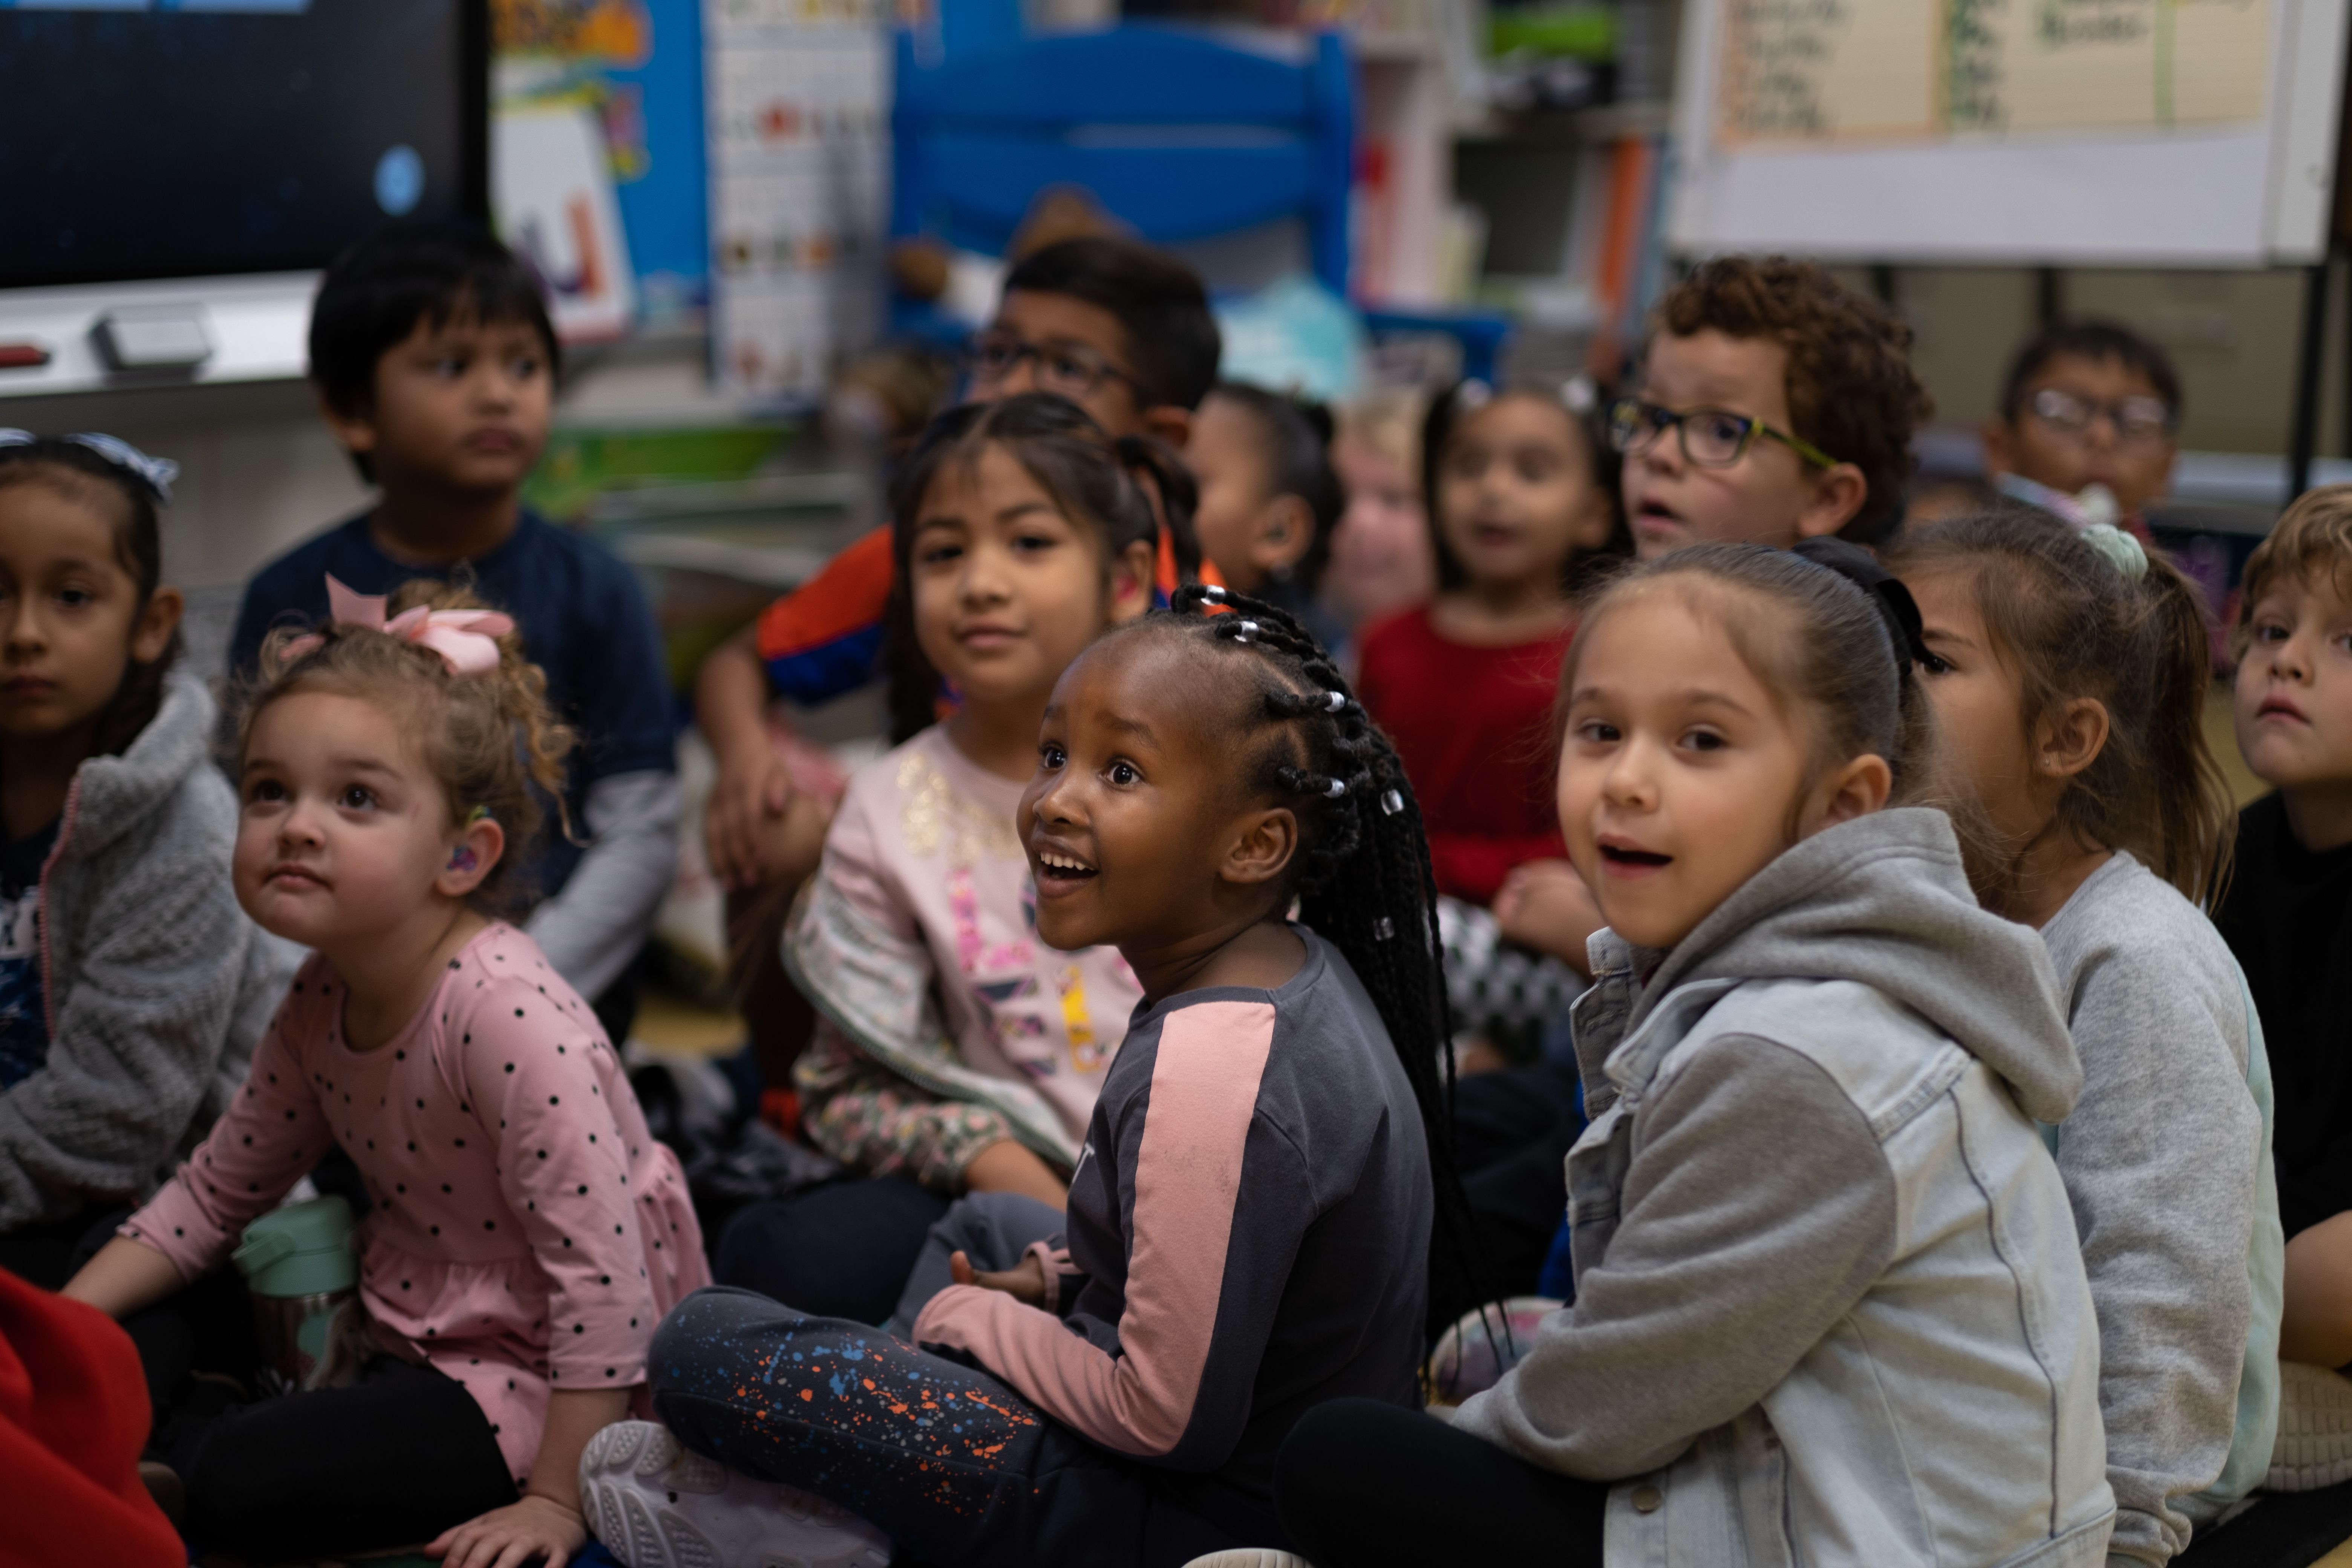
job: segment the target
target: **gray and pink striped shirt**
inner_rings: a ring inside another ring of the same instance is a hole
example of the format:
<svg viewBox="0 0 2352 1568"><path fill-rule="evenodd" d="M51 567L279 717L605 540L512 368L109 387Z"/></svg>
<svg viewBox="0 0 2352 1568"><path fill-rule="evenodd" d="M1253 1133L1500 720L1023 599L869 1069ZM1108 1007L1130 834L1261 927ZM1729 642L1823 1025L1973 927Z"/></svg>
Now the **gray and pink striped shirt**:
<svg viewBox="0 0 2352 1568"><path fill-rule="evenodd" d="M953 1287L932 1300L916 1324L916 1340L964 1350L1048 1415L1107 1448L1189 1477L1189 1505L1241 1521L1271 1517L1273 1460L1285 1435L1306 1409L1334 1397L1367 1396L1416 1405L1433 1199L1423 1119L1382 1021L1344 955L1305 928L1294 927L1308 950L1300 971L1277 990L1213 987L1140 1005L1102 1089L1069 1193L1066 1271L1055 1314L978 1287Z"/></svg>

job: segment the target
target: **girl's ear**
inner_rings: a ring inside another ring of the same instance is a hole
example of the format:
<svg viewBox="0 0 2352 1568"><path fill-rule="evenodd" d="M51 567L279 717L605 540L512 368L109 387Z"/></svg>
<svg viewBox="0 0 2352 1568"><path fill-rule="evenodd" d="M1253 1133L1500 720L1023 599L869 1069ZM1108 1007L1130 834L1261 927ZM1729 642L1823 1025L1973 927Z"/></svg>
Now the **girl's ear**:
<svg viewBox="0 0 2352 1568"><path fill-rule="evenodd" d="M2045 777L2054 780L2069 780L2090 767L2101 753L2111 729L2111 718L2103 702L2094 697L2081 697L2068 701L2042 720L2035 744L2034 769Z"/></svg>
<svg viewBox="0 0 2352 1568"><path fill-rule="evenodd" d="M1812 793L1811 805L1801 823L1801 838L1838 824L1884 809L1891 795L1892 774L1888 762L1875 753L1865 753L1836 768L1817 784Z"/></svg>
<svg viewBox="0 0 2352 1568"><path fill-rule="evenodd" d="M1123 625L1140 617L1152 607L1157 557L1156 541L1139 541L1129 545L1111 563L1107 624L1112 626Z"/></svg>
<svg viewBox="0 0 2352 1568"><path fill-rule="evenodd" d="M502 855L504 845L503 828L495 819L484 814L469 821L449 840L449 858L433 883L436 891L446 897L461 900L471 895L488 875Z"/></svg>
<svg viewBox="0 0 2352 1568"><path fill-rule="evenodd" d="M184 598L180 589L162 585L152 594L133 626L130 646L131 658L138 664L151 664L162 658L184 614Z"/></svg>
<svg viewBox="0 0 2352 1568"><path fill-rule="evenodd" d="M1250 549L1253 563L1264 574L1273 576L1298 563L1312 545L1315 533L1315 521L1312 510L1302 497L1286 494L1275 498L1261 513Z"/></svg>
<svg viewBox="0 0 2352 1568"><path fill-rule="evenodd" d="M1234 819L1234 833L1217 868L1221 881L1244 886L1262 885L1283 876L1297 849L1298 829L1296 814L1286 807L1272 807L1245 814Z"/></svg>

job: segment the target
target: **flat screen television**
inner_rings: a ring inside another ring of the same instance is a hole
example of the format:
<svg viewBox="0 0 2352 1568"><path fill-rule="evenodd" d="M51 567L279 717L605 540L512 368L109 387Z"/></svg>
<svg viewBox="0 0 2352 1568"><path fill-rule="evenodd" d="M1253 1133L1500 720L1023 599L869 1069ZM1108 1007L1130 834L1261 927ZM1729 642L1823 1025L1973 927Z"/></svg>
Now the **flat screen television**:
<svg viewBox="0 0 2352 1568"><path fill-rule="evenodd" d="M0 289L316 269L386 216L479 216L487 212L488 26L483 0L0 0Z"/></svg>

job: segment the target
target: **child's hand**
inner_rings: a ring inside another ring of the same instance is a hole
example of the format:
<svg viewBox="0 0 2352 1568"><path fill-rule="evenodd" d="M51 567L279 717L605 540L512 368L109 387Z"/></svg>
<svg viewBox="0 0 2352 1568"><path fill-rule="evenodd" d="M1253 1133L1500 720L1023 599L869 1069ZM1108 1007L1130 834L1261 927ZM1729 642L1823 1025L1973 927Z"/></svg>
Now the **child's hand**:
<svg viewBox="0 0 2352 1568"><path fill-rule="evenodd" d="M773 747L763 743L753 755L740 758L721 757L718 775L706 808L705 842L714 876L730 890L755 886L765 879L765 841L780 828L794 801L795 792L787 762Z"/></svg>
<svg viewBox="0 0 2352 1568"><path fill-rule="evenodd" d="M954 1251L950 1259L952 1283L959 1285L972 1285L1006 1293L1026 1305L1043 1308L1045 1297L1045 1282L1043 1264L1034 1253L1028 1254L1013 1269L998 1272L977 1271L972 1268L965 1251Z"/></svg>
<svg viewBox="0 0 2352 1568"><path fill-rule="evenodd" d="M537 1494L526 1494L519 1502L491 1511L446 1531L424 1549L425 1556L441 1559L446 1568L520 1568L535 1560L543 1560L548 1568L561 1568L587 1543L588 1532L579 1512Z"/></svg>
<svg viewBox="0 0 2352 1568"><path fill-rule="evenodd" d="M1589 888L1568 860L1544 859L1524 863L1509 872L1492 907L1503 936L1522 945L1557 957L1590 979L1586 938L1606 923Z"/></svg>

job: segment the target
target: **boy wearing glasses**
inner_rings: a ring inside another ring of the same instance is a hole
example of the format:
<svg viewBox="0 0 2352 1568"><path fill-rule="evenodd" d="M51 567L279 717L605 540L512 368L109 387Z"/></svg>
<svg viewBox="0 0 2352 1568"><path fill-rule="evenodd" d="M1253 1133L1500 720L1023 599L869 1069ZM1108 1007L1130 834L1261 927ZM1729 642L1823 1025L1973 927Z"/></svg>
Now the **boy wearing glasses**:
<svg viewBox="0 0 2352 1568"><path fill-rule="evenodd" d="M1707 261L1668 294L1659 308L1634 393L1609 406L1609 439L1624 457L1621 493L1638 556L1645 561L1704 540L1753 542L1785 548L1804 538L1833 534L1867 546L1884 542L1900 527L1911 468L1910 439L1933 405L1909 364L1910 330L1876 302L1846 289L1819 265L1787 258L1733 256Z"/></svg>
<svg viewBox="0 0 2352 1568"><path fill-rule="evenodd" d="M798 786L767 719L774 697L814 707L849 693L875 679L893 570L889 529L878 528L847 548L807 584L771 604L754 626L709 657L696 683L696 719L717 756L718 774L706 814L705 838L713 871L727 889L731 975L766 1081L782 1086L814 1020L781 966L778 943L793 893L816 865L831 814L830 801ZM996 316L965 351L965 397L983 401L1039 390L1069 397L1112 436L1149 435L1181 450L1197 405L1216 380L1221 339L1201 279L1187 264L1128 238L1089 236L1047 246L1021 259L1007 275Z"/></svg>
<svg viewBox="0 0 2352 1568"><path fill-rule="evenodd" d="M2082 523L2108 521L2143 533L2145 508L2166 494L2176 458L2180 391L2177 370L2159 348L2122 326L2095 321L2053 323L2018 353L2006 380L2000 415L1983 427L1982 443L1987 475L2002 492ZM2105 500L2089 491L2094 485L2105 491Z"/></svg>

